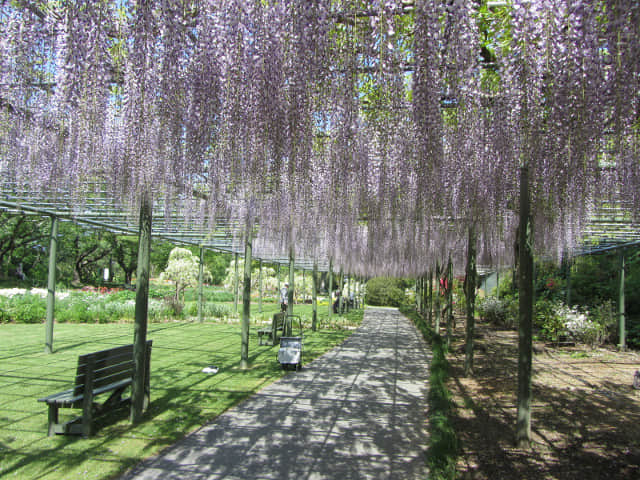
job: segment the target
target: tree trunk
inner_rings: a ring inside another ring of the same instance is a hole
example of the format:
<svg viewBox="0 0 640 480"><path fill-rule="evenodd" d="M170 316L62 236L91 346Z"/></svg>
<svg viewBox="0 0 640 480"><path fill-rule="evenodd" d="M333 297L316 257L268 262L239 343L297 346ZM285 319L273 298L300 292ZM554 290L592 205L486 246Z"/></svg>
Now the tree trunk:
<svg viewBox="0 0 640 480"><path fill-rule="evenodd" d="M520 214L518 248L519 252L519 339L518 362L518 381L516 443L519 448L529 448L531 436L531 407L532 395L531 391L532 373L532 330L533 308L533 224L530 211L529 167L525 166L520 169Z"/></svg>
<svg viewBox="0 0 640 480"><path fill-rule="evenodd" d="M435 275L436 279L435 292L435 297L434 308L435 312L434 326L434 330L436 334L440 334L440 321L441 317L440 296L440 286L441 272L439 262L436 262L436 268Z"/></svg>
<svg viewBox="0 0 640 480"><path fill-rule="evenodd" d="M446 278L447 278L446 298L447 302L446 309L447 314L446 321L446 328L447 336L446 347L448 351L453 333L452 329L453 315L453 302L452 279L452 265L451 256L449 255L448 261Z"/></svg>
<svg viewBox="0 0 640 480"><path fill-rule="evenodd" d="M141 420L145 401L145 380L144 376L146 357L146 347L149 283L151 241L152 213L150 194L143 194L140 209L139 234L138 260L137 264L136 297L134 334L134 369L131 399L131 423L137 423Z"/></svg>
<svg viewBox="0 0 640 480"><path fill-rule="evenodd" d="M429 273L428 297L428 324L430 328L433 327L433 270L430 270Z"/></svg>
<svg viewBox="0 0 640 480"><path fill-rule="evenodd" d="M473 373L475 320L475 303L477 278L476 261L476 244L477 240L476 236L475 225L470 225L468 232L468 243L466 271L464 288L466 300L465 356L464 371L465 377Z"/></svg>

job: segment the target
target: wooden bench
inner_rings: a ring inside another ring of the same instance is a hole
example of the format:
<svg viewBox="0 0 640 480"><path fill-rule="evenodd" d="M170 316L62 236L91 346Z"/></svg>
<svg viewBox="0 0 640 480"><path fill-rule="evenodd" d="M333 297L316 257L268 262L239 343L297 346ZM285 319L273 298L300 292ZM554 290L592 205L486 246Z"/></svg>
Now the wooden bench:
<svg viewBox="0 0 640 480"><path fill-rule="evenodd" d="M80 434L86 437L92 435L93 421L94 417L115 409L131 401L130 397L122 398L124 391L132 384L134 363L133 350L132 344L78 356L78 361L74 387L37 400L48 404L48 435L61 434ZM144 381L144 408L148 407L150 395L150 361L152 340L146 341ZM81 408L83 414L66 422L60 423L58 418L59 408ZM108 392L112 392L102 404L94 403L94 397Z"/></svg>
<svg viewBox="0 0 640 480"><path fill-rule="evenodd" d="M285 315L284 311L279 313L275 313L273 317L271 326L262 328L257 331L258 335L259 345L276 345L277 341L278 331L282 337L285 327Z"/></svg>

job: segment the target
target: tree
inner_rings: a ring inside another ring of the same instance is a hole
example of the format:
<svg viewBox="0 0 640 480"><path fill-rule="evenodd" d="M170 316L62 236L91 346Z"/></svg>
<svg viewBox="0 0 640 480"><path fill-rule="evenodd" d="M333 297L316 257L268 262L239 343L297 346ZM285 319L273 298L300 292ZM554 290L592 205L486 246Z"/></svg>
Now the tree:
<svg viewBox="0 0 640 480"><path fill-rule="evenodd" d="M22 263L22 270L28 277L32 277L31 270L41 260L48 235L49 226L46 218L23 215L13 215L0 211L0 278L6 279L13 276L20 263Z"/></svg>
<svg viewBox="0 0 640 480"><path fill-rule="evenodd" d="M123 271L125 276L124 281L125 285L130 285L132 280L133 272L135 272L137 267L138 239L139 238L131 236L115 235L115 234L110 237L110 241L112 246L112 251L117 263Z"/></svg>
<svg viewBox="0 0 640 480"><path fill-rule="evenodd" d="M175 282L174 305L182 305L184 301L184 291L186 287L198 285L199 269L199 259L189 250L184 248L176 247L170 253L166 269L161 273L160 280L167 280ZM211 280L211 274L206 265L203 271L204 279Z"/></svg>

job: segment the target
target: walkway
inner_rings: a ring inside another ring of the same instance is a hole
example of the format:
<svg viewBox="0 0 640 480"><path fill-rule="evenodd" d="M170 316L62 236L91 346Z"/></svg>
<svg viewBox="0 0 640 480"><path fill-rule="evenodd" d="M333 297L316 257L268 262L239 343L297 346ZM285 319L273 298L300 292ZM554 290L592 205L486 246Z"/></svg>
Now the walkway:
<svg viewBox="0 0 640 480"><path fill-rule="evenodd" d="M170 448L162 455L140 464L121 480L176 479L200 480L207 479L241 480L264 479L404 479L427 479L425 452L427 444L426 420L428 372L431 356L427 346L411 323L395 309L367 308L362 325L348 340L298 372L293 372L267 387Z"/></svg>

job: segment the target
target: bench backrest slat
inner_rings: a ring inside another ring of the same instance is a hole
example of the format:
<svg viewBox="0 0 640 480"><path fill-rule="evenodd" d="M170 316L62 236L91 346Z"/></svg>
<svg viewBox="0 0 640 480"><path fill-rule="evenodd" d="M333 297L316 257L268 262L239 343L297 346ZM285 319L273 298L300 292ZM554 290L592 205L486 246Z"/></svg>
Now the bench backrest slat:
<svg viewBox="0 0 640 480"><path fill-rule="evenodd" d="M82 355L78 357L78 362L75 380L74 390L74 394L78 395L83 392L87 370L87 366L91 361L93 368L93 385L95 389L118 381L132 377L134 364L133 355L133 344L122 346ZM151 348L152 340L147 340L147 350Z"/></svg>

